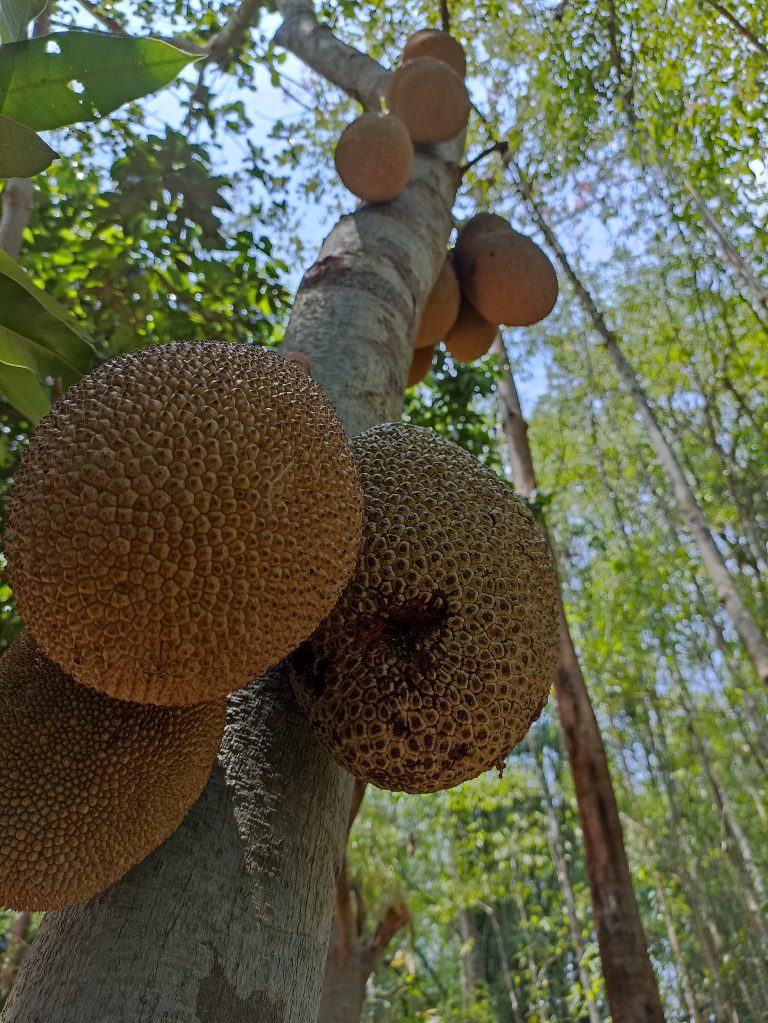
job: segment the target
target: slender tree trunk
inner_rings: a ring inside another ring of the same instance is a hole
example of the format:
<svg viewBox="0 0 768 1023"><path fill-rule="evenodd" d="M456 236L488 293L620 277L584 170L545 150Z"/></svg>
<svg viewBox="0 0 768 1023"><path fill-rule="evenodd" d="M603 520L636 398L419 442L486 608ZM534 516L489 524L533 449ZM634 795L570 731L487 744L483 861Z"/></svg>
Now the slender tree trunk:
<svg viewBox="0 0 768 1023"><path fill-rule="evenodd" d="M318 1023L359 1023L364 1007L368 980L382 960L393 937L410 919L409 911L404 904L389 907L372 935L364 939L365 908L360 893L349 884L345 857L337 883L334 924L326 958L324 979L321 993ZM364 782L355 779L347 832L347 837L361 806L366 787Z"/></svg>
<svg viewBox="0 0 768 1023"><path fill-rule="evenodd" d="M716 926L710 915L698 876L695 856L683 825L671 776L664 763L660 762L662 785L670 810L668 827L670 842L675 850L674 875L679 879L685 899L690 910L702 958L702 964L710 981L716 1023L739 1023L738 1014L729 999L728 987L720 971L722 956L722 942ZM630 770L625 766L623 777L625 787L633 800L637 798ZM647 839L648 849L656 863L660 863L659 851L655 839ZM649 736L656 760L659 759L652 730ZM657 775L648 763L653 778Z"/></svg>
<svg viewBox="0 0 768 1023"><path fill-rule="evenodd" d="M584 963L584 948L573 889L568 870L564 846L562 841L559 822L550 785L546 775L542 754L535 736L535 730L529 733L528 740L533 750L535 768L544 796L550 848L565 906L571 940L576 958L580 982L586 1002L590 1023L600 1023L600 1015L591 992L592 983Z"/></svg>
<svg viewBox="0 0 768 1023"><path fill-rule="evenodd" d="M616 76L619 105L627 124L631 138L637 145L646 173L652 173L641 147L648 149L668 180L676 187L688 194L698 212L705 231L715 244L727 264L731 267L744 290L755 304L760 315L764 318L768 312L768 289L756 276L753 269L740 253L725 227L715 216L689 177L673 162L659 143L653 139L639 122L635 108L633 86L626 76L624 63L620 47L620 35L617 12L614 0L607 0L610 47L609 52ZM712 0L704 0L714 7L723 8ZM744 33L744 26L734 18L735 24ZM753 44L758 40L751 32L749 36Z"/></svg>
<svg viewBox="0 0 768 1023"><path fill-rule="evenodd" d="M0 1009L6 1001L14 982L17 973L29 950L28 937L32 919L31 912L22 912L17 914L9 930L7 943L3 958L0 964Z"/></svg>
<svg viewBox="0 0 768 1023"><path fill-rule="evenodd" d="M768 901L760 873L756 865L750 844L734 813L724 789L719 784L715 776L708 750L695 725L694 716L689 694L682 674L676 669L675 676L681 692L686 727L700 761L708 793L728 838L726 845L729 857L741 882L743 891L756 933L764 949L768 953L768 926L763 907Z"/></svg>
<svg viewBox="0 0 768 1023"><path fill-rule="evenodd" d="M162 1023L246 1023L310 1023L316 1016L351 796L351 779L318 749L280 667L233 697L220 763L196 806L173 836L117 885L83 905L47 915L6 1007L5 1023ZM285 351L300 350L309 357L312 372L334 403L349 434L354 434L375 423L399 419L417 319L445 255L460 152L459 143L418 154L412 182L393 203L361 208L331 231L317 262L303 280L283 344ZM376 63L337 42L329 31L318 29L309 3L281 2L286 27L279 40L318 70L377 106L382 72Z"/></svg>
<svg viewBox="0 0 768 1023"><path fill-rule="evenodd" d="M484 903L479 903L480 908L487 914L493 932L499 967L499 972L504 990L509 1003L513 1023L524 1023L520 1003L509 967L500 924L496 913L492 906Z"/></svg>
<svg viewBox="0 0 768 1023"><path fill-rule="evenodd" d="M507 160L514 170L518 189L527 202L536 222L559 261L634 402L638 414L644 423L652 446L671 484L679 512L696 542L700 555L717 593L761 681L768 687L768 642L744 602L716 544L706 518L684 473L679 460L657 422L655 414L634 370L621 349L618 336L608 326L592 296L573 269L563 248L543 215L526 179L513 157L507 154Z"/></svg>
<svg viewBox="0 0 768 1023"><path fill-rule="evenodd" d="M663 1020L664 1016L655 979L648 955L646 940L633 890L616 800L600 732L560 600L559 663L555 683L555 692L578 804L596 930L606 985L606 992L614 1023L638 1023ZM503 425L509 449L514 485L518 493L530 499L536 493L536 478L527 436L527 425L522 415L506 351L498 339L495 349L502 359L503 372L497 386Z"/></svg>
<svg viewBox="0 0 768 1023"><path fill-rule="evenodd" d="M670 947L680 981L683 994L683 999L691 1015L692 1023L705 1023L696 995L695 989L687 967L665 892L658 873L654 871L655 886L664 918Z"/></svg>
<svg viewBox="0 0 768 1023"><path fill-rule="evenodd" d="M514 899L520 920L524 941L526 961L530 978L529 1020L535 1020L539 1023L548 1023L557 1019L550 997L550 987L545 967L540 969L532 952L533 936L525 903L518 886L514 892ZM530 1012L535 1004L535 1015L531 1016Z"/></svg>
<svg viewBox="0 0 768 1023"><path fill-rule="evenodd" d="M464 1009L466 1014L476 998L479 990L485 983L485 974L483 969L479 951L479 935L470 907L461 907L456 914L456 927L462 946L460 957L461 984Z"/></svg>

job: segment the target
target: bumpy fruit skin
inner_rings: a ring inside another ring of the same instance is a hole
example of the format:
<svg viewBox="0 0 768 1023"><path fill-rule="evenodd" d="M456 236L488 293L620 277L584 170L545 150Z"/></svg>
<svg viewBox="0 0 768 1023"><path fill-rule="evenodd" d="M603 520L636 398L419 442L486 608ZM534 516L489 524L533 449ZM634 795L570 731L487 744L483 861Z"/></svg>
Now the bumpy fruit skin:
<svg viewBox="0 0 768 1023"><path fill-rule="evenodd" d="M61 908L89 898L118 880L176 829L200 793L210 773L223 736L227 703L224 699L188 708L156 707L114 700L73 681L43 655L25 632L0 659L0 844L0 905L18 910L47 910Z"/></svg>
<svg viewBox="0 0 768 1023"><path fill-rule="evenodd" d="M401 121L391 115L370 112L364 114L345 128L337 144L334 158L337 171L346 188L360 199L371 202L384 202L392 199L402 192L408 182L413 168L414 156L413 144L406 128Z"/></svg>
<svg viewBox="0 0 768 1023"><path fill-rule="evenodd" d="M449 141L466 128L470 111L470 100L464 83L454 70L442 61L429 57L420 57L403 64L389 76L385 89L385 98L390 112L403 122L415 143L433 144Z"/></svg>
<svg viewBox="0 0 768 1023"><path fill-rule="evenodd" d="M458 316L445 339L446 348L457 362L471 362L485 355L492 345L498 331L498 326L484 319L464 296L463 296Z"/></svg>
<svg viewBox="0 0 768 1023"><path fill-rule="evenodd" d="M366 526L356 572L335 609L313 636L289 658L294 688L318 739L330 755L355 776L387 789L422 793L451 787L491 768L520 741L545 704L557 661L557 584L551 550L530 512L496 476L457 446L426 429L403 424L375 427L352 440L365 492Z"/></svg>
<svg viewBox="0 0 768 1023"><path fill-rule="evenodd" d="M294 649L333 607L353 568L361 537L362 496L352 453L332 405L303 369L269 350L221 342L180 342L145 348L105 364L65 393L42 422L28 445L11 494L6 542L10 577L24 622L44 653L76 679L117 698L168 705L181 705L214 699L243 686Z"/></svg>
<svg viewBox="0 0 768 1023"><path fill-rule="evenodd" d="M449 256L444 262L422 314L415 343L416 348L429 347L444 339L458 316L461 299L459 284Z"/></svg>
<svg viewBox="0 0 768 1023"><path fill-rule="evenodd" d="M417 32L408 39L403 50L402 59L404 63L410 60L425 56L440 60L447 64L463 79L466 74L466 59L462 45L445 31L434 29L424 29Z"/></svg>
<svg viewBox="0 0 768 1023"><path fill-rule="evenodd" d="M456 269L462 292L484 319L492 323L520 326L530 325L544 319L555 305L558 293L557 275L546 254L532 241L492 214L482 214L469 222L459 234L454 251Z"/></svg>

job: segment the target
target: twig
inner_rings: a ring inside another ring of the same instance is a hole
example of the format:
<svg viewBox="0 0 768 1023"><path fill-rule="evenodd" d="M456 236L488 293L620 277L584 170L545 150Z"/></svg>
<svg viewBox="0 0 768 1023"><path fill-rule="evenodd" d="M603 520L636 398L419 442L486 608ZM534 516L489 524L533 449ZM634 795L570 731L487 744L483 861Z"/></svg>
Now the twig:
<svg viewBox="0 0 768 1023"><path fill-rule="evenodd" d="M125 37L131 35L120 22L100 10L92 0L77 0L80 6L85 10L106 29L110 34ZM150 35L148 38L163 42L189 53L202 56L208 55L208 46L196 43L186 38L157 35Z"/></svg>
<svg viewBox="0 0 768 1023"><path fill-rule="evenodd" d="M752 46L765 56L768 56L768 47L745 25L732 13L722 4L714 0L702 0L730 22L736 30L750 42Z"/></svg>
<svg viewBox="0 0 768 1023"><path fill-rule="evenodd" d="M450 14L447 0L440 0L441 19L442 25L442 30L447 33L450 32Z"/></svg>
<svg viewBox="0 0 768 1023"><path fill-rule="evenodd" d="M462 176L469 169L481 161L486 157L495 152L499 152L503 155L508 149L508 144L505 140L494 143L479 154L460 167L460 172Z"/></svg>

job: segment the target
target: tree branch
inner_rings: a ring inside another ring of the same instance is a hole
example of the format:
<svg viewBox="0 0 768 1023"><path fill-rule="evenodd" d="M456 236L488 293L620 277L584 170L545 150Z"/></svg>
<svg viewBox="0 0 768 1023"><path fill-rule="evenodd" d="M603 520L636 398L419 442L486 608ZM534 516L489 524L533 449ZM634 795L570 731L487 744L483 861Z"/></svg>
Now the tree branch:
<svg viewBox="0 0 768 1023"><path fill-rule="evenodd" d="M335 920L339 946L347 953L350 949L350 945L353 935L357 937L353 918L351 902L351 891L348 879L346 858L346 854L343 859L336 887L336 911Z"/></svg>
<svg viewBox="0 0 768 1023"><path fill-rule="evenodd" d="M736 30L740 34L749 41L756 50L765 56L768 56L768 47L745 25L732 13L722 4L714 0L702 0L723 17L727 19Z"/></svg>
<svg viewBox="0 0 768 1023"><path fill-rule="evenodd" d="M366 789L366 782L359 779L355 779L353 793L352 802L349 819L348 834L360 810L364 797Z"/></svg>
<svg viewBox="0 0 768 1023"><path fill-rule="evenodd" d="M78 4L105 28L111 34L119 36L126 36L131 35L118 20L103 12L90 0L77 0ZM185 38L151 35L150 38L163 42L190 53L205 56L209 53L208 45L199 44Z"/></svg>
<svg viewBox="0 0 768 1023"><path fill-rule="evenodd" d="M240 4L235 7L222 29L210 38L208 44L209 60L222 67L226 66L231 56L247 33L264 4L264 0L241 0Z"/></svg>
<svg viewBox="0 0 768 1023"><path fill-rule="evenodd" d="M388 909L384 917L380 922L374 934L365 944L365 957L369 973L373 972L383 957L390 942L397 932L410 921L410 914L408 908L404 902Z"/></svg>
<svg viewBox="0 0 768 1023"><path fill-rule="evenodd" d="M440 0L441 22L443 31L447 33L450 32L450 14L447 0Z"/></svg>
<svg viewBox="0 0 768 1023"><path fill-rule="evenodd" d="M383 86L388 73L373 59L337 39L328 28L319 24L315 15L312 3L307 0L278 0L277 7L283 18L283 23L275 34L274 41L283 48L291 52L313 70L366 106L375 110L379 109Z"/></svg>

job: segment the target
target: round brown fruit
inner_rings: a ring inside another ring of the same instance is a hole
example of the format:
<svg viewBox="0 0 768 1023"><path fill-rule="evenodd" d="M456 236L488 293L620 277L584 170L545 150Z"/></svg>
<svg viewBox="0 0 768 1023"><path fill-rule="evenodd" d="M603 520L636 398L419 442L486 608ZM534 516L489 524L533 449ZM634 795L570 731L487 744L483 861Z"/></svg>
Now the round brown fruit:
<svg viewBox="0 0 768 1023"><path fill-rule="evenodd" d="M462 297L461 305L457 319L445 339L445 347L455 360L462 362L471 362L486 354L493 342L498 331L498 325L485 321L466 298Z"/></svg>
<svg viewBox="0 0 768 1023"><path fill-rule="evenodd" d="M406 62L389 76L385 90L385 98L390 112L403 122L414 142L432 144L449 141L466 128L470 111L470 100L464 83L459 75L448 65L431 57L420 57Z"/></svg>
<svg viewBox="0 0 768 1023"><path fill-rule="evenodd" d="M458 280L452 264L451 258L447 257L430 294L422 314L415 343L416 348L428 347L443 340L453 325L459 312L461 296Z"/></svg>
<svg viewBox="0 0 768 1023"><path fill-rule="evenodd" d="M73 681L41 653L28 634L22 634L0 660L0 828L3 854L0 860L0 904L19 910L49 910L71 905L93 896L118 880L176 829L200 793L210 773L223 736L226 710L225 699L184 708L157 707L115 700Z"/></svg>
<svg viewBox="0 0 768 1023"><path fill-rule="evenodd" d="M366 431L352 440L365 494L366 524L356 572L335 609L311 638L289 657L294 689L325 751L356 777L384 788L427 793L454 786L497 765L526 733L545 705L557 662L558 608L557 583L551 551L531 512L496 475L463 450L430 430L406 424L389 424Z"/></svg>
<svg viewBox="0 0 768 1023"><path fill-rule="evenodd" d="M481 315L488 321L501 324L523 326L535 323L547 316L554 306L558 292L558 282L554 268L544 252L535 243L506 224L494 230L490 221L486 220L483 226L472 227L472 222L459 234L454 252L457 272L463 293Z"/></svg>
<svg viewBox="0 0 768 1023"><path fill-rule="evenodd" d="M425 348L415 348L406 386L411 387L422 381L428 373L433 361L435 353L435 344Z"/></svg>
<svg viewBox="0 0 768 1023"><path fill-rule="evenodd" d="M304 370L270 350L223 342L182 342L147 347L106 363L64 394L34 432L21 463L10 498L7 545L10 580L26 625L43 652L76 679L119 699L179 706L214 699L243 686L294 649L333 607L354 566L362 523L362 498L352 453L331 403Z"/></svg>
<svg viewBox="0 0 768 1023"><path fill-rule="evenodd" d="M466 74L466 58L462 45L445 31L434 29L424 29L417 32L408 39L403 50L402 63L425 56L440 60L449 65L463 80Z"/></svg>
<svg viewBox="0 0 768 1023"><path fill-rule="evenodd" d="M346 188L360 199L371 202L382 202L390 200L404 190L413 169L414 154L412 142L405 125L394 116L380 113L366 113L345 128L337 144L334 158L337 171Z"/></svg>

